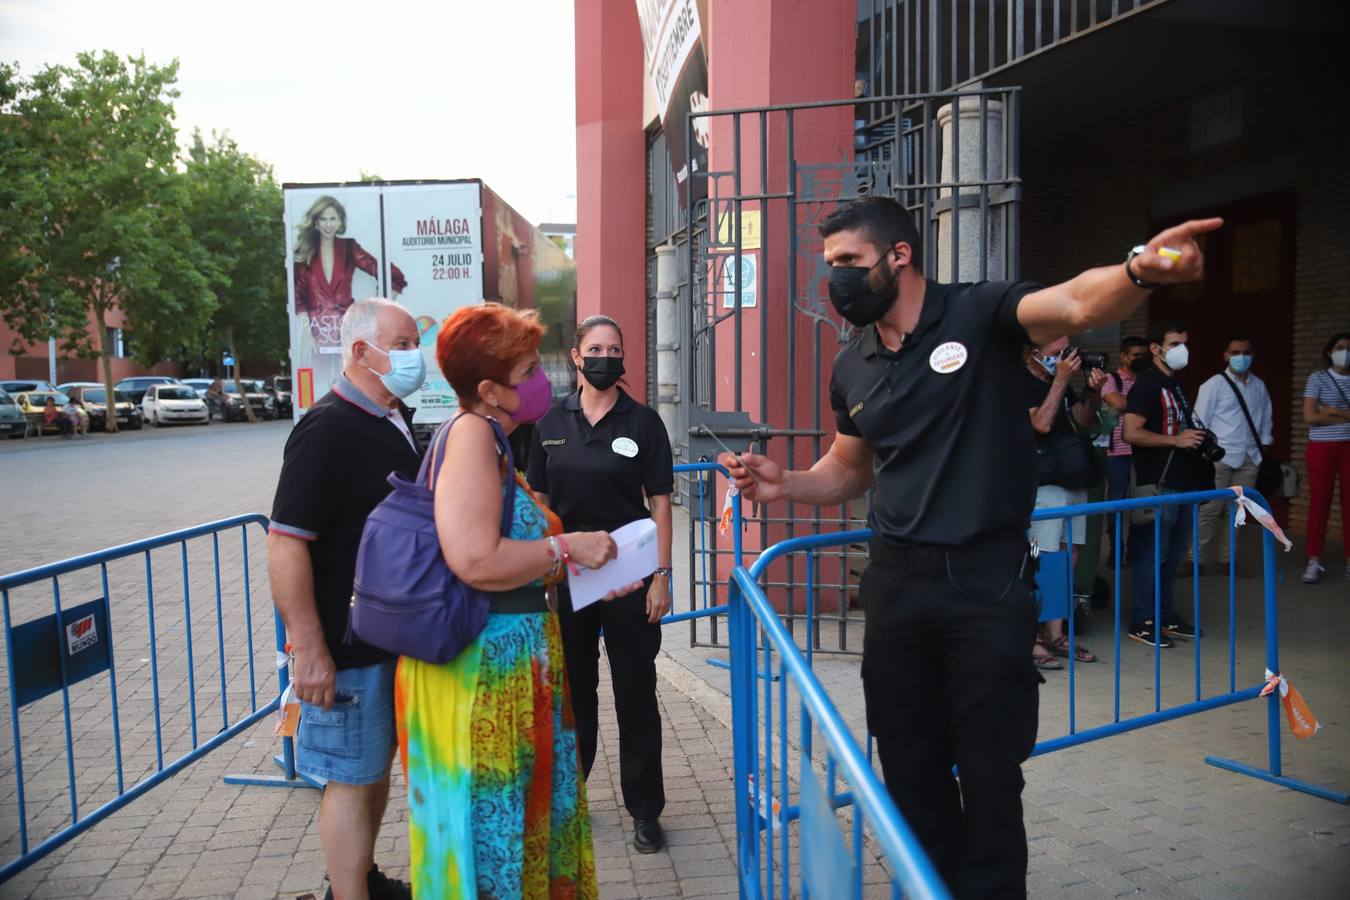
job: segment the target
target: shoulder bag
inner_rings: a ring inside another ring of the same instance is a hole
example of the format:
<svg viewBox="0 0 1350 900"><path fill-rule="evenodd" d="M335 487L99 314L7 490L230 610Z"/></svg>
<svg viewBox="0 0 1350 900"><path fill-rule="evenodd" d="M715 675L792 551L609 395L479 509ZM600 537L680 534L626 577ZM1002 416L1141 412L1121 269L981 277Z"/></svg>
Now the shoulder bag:
<svg viewBox="0 0 1350 900"><path fill-rule="evenodd" d="M1104 468L1089 439L1077 428L1067 396L1064 396L1061 409L1068 421L1069 430L1052 430L1045 442L1053 458L1057 476L1052 483L1070 489L1080 489L1092 487L1104 478Z"/></svg>
<svg viewBox="0 0 1350 900"><path fill-rule="evenodd" d="M436 664L448 662L477 637L486 624L490 602L489 594L467 585L451 571L444 556L434 517L434 493L441 456L450 430L464 413L442 426L433 439L414 483L393 472L387 477L393 491L374 508L366 523L357 554L355 584L349 612L348 642L352 635L382 650ZM496 438L499 455L507 461L500 530L504 537L512 528L516 485L510 445L499 424L489 419Z"/></svg>
<svg viewBox="0 0 1350 900"><path fill-rule="evenodd" d="M1285 463L1275 458L1262 449L1261 439L1242 392L1225 372L1222 376L1235 394L1254 441L1262 457L1258 470L1256 488L1267 500L1279 496L1291 497L1297 495L1297 473ZM1290 479L1291 474L1293 493L1285 493L1285 489Z"/></svg>

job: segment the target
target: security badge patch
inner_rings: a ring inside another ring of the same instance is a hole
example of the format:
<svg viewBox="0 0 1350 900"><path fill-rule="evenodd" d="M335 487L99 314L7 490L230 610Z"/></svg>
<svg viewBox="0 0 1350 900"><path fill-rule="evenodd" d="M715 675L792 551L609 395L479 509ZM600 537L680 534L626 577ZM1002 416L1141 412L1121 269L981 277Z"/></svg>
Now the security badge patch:
<svg viewBox="0 0 1350 900"><path fill-rule="evenodd" d="M930 355L929 364L932 370L939 374L950 374L956 372L966 364L969 355L966 347L961 342L951 341L942 344L935 348Z"/></svg>

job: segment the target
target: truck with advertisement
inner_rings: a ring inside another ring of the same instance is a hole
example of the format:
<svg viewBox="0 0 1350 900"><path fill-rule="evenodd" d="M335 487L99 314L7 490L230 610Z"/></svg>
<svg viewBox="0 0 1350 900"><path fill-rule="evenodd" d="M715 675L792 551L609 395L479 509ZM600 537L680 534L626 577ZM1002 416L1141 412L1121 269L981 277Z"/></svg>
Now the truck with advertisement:
<svg viewBox="0 0 1350 900"><path fill-rule="evenodd" d="M414 426L425 433L454 415L459 405L435 358L437 333L442 319L464 305L493 301L519 308L537 308L547 329L540 355L558 396L574 390L576 376L567 356L575 323L575 266L565 252L479 180L283 184L289 298L291 385L295 420L329 390L342 371L340 324L346 309L359 298L386 297L406 307L418 325L428 375L421 389L405 400L415 411Z"/></svg>

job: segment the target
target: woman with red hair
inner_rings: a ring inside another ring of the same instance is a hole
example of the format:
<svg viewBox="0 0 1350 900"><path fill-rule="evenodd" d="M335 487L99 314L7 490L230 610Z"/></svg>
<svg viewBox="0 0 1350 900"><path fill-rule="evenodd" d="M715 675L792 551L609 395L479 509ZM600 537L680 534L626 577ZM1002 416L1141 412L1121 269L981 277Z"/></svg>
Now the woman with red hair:
<svg viewBox="0 0 1350 900"><path fill-rule="evenodd" d="M462 406L446 437L435 491L435 518L445 560L461 580L493 596L485 630L451 662L439 665L403 657L396 673L396 712L400 752L408 785L412 887L415 897L443 897L594 898L598 895L591 835L557 616L546 599L546 586L560 581L572 562L595 569L614 557L617 548L606 532L564 533L556 516L538 501L508 462L506 438L518 425L537 421L550 406L551 389L538 355L543 329L536 314L488 303L460 309L441 323L436 358ZM516 482L510 534L501 534L503 505L511 479Z"/></svg>

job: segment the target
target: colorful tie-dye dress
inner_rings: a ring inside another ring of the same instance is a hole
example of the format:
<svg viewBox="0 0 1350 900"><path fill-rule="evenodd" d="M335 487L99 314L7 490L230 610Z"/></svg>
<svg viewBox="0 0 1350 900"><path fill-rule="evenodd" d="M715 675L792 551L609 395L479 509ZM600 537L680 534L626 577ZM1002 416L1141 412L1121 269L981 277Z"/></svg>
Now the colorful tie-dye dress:
<svg viewBox="0 0 1350 900"><path fill-rule="evenodd" d="M409 793L411 878L416 898L595 898L598 894L584 780L580 778L575 726L565 685L563 652L556 612L491 614L483 633L450 663L437 665L405 657L399 660L396 684L396 707L399 747ZM540 508L522 482L516 498L512 539L542 539L556 519Z"/></svg>

